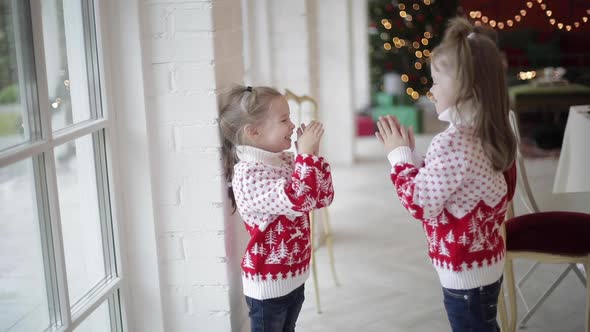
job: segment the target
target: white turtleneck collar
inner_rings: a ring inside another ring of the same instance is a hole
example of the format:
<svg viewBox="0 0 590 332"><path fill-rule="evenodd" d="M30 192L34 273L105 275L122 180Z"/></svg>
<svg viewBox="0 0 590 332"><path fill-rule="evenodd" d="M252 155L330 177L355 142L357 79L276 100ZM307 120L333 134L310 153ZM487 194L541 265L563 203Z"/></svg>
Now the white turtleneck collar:
<svg viewBox="0 0 590 332"><path fill-rule="evenodd" d="M259 162L273 166L277 166L282 165L283 161L281 157L284 152L279 152L277 153L271 152L251 146L245 145L237 145L236 148L237 155L240 161L255 162Z"/></svg>
<svg viewBox="0 0 590 332"><path fill-rule="evenodd" d="M462 125L463 126L473 126L474 112L473 104L467 103L461 106L461 110L460 115L456 105L452 106L446 109L437 116L440 121L448 122L454 126Z"/></svg>

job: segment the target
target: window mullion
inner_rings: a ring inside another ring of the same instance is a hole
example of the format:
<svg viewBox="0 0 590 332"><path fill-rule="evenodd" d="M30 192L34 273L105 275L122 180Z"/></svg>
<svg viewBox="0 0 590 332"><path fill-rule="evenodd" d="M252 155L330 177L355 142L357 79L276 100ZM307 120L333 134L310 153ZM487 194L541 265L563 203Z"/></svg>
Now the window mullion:
<svg viewBox="0 0 590 332"><path fill-rule="evenodd" d="M54 251L55 263L55 273L56 285L53 286L58 290L59 296L59 313L63 325L67 327L71 325L71 309L69 294L63 236L62 232L58 188L54 153L53 149L46 152L44 160L45 164L47 184L48 201L50 210L50 225L52 232L52 242Z"/></svg>

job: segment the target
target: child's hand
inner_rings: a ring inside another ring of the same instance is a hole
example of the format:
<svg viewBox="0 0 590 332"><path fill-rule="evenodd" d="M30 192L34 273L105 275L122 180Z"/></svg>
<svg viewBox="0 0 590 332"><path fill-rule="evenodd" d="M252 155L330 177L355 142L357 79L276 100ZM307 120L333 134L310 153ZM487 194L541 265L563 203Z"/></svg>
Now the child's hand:
<svg viewBox="0 0 590 332"><path fill-rule="evenodd" d="M377 123L378 129L379 131L375 133L376 136L383 145L387 153L388 153L400 146L407 146L411 148L414 143L413 130L411 130L411 135L405 127L401 125L395 116L389 115L384 117L380 117Z"/></svg>
<svg viewBox="0 0 590 332"><path fill-rule="evenodd" d="M317 155L319 151L319 144L324 132L323 125L319 122L315 121L311 121L308 126L302 125L297 131L298 138L296 144L298 153L307 154Z"/></svg>

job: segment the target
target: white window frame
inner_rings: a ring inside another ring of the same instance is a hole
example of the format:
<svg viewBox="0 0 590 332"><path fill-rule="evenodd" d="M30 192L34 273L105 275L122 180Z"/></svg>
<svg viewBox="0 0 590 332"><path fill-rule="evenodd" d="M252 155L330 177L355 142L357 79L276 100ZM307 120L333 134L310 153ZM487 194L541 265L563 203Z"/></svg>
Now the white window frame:
<svg viewBox="0 0 590 332"><path fill-rule="evenodd" d="M110 102L106 97L107 75L102 68L108 68L103 51L102 28L106 23L96 24L101 12L99 0L82 0L83 13L84 27L86 50L91 56L87 58L87 66L92 66L89 76L91 107L91 118L53 133L51 118L44 56L41 7L42 0L13 0L12 5L30 12L30 22L24 19L22 29L14 29L32 35L33 56L17 47L17 55L24 61L28 71L19 77L25 80L26 92L21 94L23 102L27 102L28 116L23 117L28 123L31 133L29 142L0 152L0 167L30 158L34 168L39 221L40 225L50 319L52 327L50 331L73 331L101 305L108 303L112 331L129 331L125 311L126 285L123 281L123 263L115 199L116 160L115 145L115 126L108 108ZM92 134L96 170L105 267L106 278L87 293L73 308L70 304L59 209L56 168L54 154L54 147Z"/></svg>

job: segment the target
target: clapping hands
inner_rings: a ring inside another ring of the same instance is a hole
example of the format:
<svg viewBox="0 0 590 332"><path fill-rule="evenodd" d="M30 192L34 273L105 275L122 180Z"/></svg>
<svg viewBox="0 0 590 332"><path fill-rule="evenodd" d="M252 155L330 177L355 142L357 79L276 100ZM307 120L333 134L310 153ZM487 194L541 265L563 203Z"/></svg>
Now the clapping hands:
<svg viewBox="0 0 590 332"><path fill-rule="evenodd" d="M297 129L297 137L296 146L298 153L307 154L318 155L319 149L320 141L324 133L323 124L317 121L312 121L306 126L305 124L301 124L301 127Z"/></svg>
<svg viewBox="0 0 590 332"><path fill-rule="evenodd" d="M392 115L388 115L379 118L377 122L378 132L375 133L376 136L383 145L386 153L388 153L401 146L408 146L413 151L415 147L415 141L413 127L406 128L405 126L401 125L396 117Z"/></svg>

